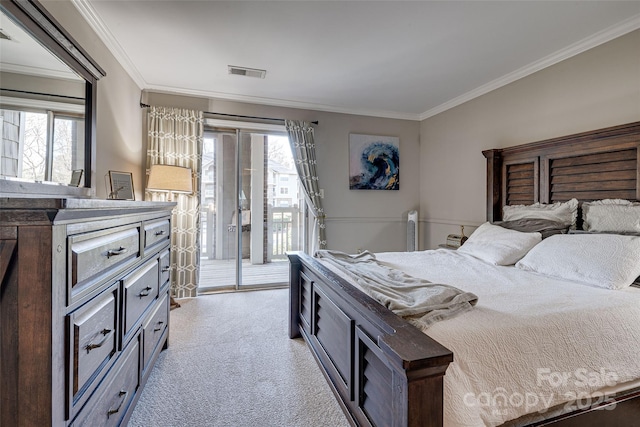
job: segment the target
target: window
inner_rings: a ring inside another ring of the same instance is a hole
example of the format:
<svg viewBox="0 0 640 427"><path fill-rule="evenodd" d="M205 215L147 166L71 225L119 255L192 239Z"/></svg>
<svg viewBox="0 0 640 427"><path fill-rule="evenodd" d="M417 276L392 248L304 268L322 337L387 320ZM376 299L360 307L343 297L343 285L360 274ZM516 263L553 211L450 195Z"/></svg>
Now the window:
<svg viewBox="0 0 640 427"><path fill-rule="evenodd" d="M283 176L280 176L280 181L289 181L289 177L285 175L281 175Z"/></svg>
<svg viewBox="0 0 640 427"><path fill-rule="evenodd" d="M206 168L205 175L203 181L208 182L213 182L214 180L214 170L213 166L210 166Z"/></svg>
<svg viewBox="0 0 640 427"><path fill-rule="evenodd" d="M286 187L281 187L280 190L280 194L284 194L284 195L288 194L288 190L290 190Z"/></svg>
<svg viewBox="0 0 640 427"><path fill-rule="evenodd" d="M54 120L53 135L53 144L51 160L51 173L47 178L55 182L64 183L69 183L74 169L83 169L84 151L84 143L78 143L78 139L83 140L84 130L84 120L71 117L53 115Z"/></svg>
<svg viewBox="0 0 640 427"><path fill-rule="evenodd" d="M65 114L61 114L51 111L38 113L15 110L0 110L0 115L2 119L3 143L7 148L0 155L0 175L8 177L20 177L37 181L52 181L69 184L73 170L84 168L84 119Z"/></svg>
<svg viewBox="0 0 640 427"><path fill-rule="evenodd" d="M45 166L47 162L47 114L33 113L17 112L21 117L22 134L18 143L24 152L24 156L22 156L22 164L18 166L18 170L22 171L20 176L28 179L40 181L45 180Z"/></svg>

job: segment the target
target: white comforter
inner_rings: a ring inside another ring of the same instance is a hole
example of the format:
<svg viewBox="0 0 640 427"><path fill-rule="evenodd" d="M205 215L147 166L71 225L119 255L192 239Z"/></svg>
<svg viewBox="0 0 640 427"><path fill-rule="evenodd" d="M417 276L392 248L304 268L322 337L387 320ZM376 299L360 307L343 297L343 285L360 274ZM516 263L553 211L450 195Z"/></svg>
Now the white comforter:
<svg viewBox="0 0 640 427"><path fill-rule="evenodd" d="M476 294L479 300L475 308L456 317L432 325L424 332L454 352L454 361L447 370L444 383L445 426L496 426L530 413L542 412L566 402L571 406L578 397L578 406L602 399L598 391L620 388L640 377L640 289L609 290L558 280L510 267L494 266L467 255L449 249L407 253L376 253L378 259L413 276L439 283L445 283Z"/></svg>

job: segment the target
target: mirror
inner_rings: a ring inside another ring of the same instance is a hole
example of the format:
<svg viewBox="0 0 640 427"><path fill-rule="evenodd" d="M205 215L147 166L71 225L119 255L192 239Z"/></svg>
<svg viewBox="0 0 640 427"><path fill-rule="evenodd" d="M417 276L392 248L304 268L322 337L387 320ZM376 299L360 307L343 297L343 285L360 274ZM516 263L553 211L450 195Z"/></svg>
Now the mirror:
<svg viewBox="0 0 640 427"><path fill-rule="evenodd" d="M38 195L88 197L95 194L94 183L95 96L97 79L105 74L45 10L34 0L28 1L3 1L0 5L0 126L2 138L0 148L0 196L19 197Z"/></svg>

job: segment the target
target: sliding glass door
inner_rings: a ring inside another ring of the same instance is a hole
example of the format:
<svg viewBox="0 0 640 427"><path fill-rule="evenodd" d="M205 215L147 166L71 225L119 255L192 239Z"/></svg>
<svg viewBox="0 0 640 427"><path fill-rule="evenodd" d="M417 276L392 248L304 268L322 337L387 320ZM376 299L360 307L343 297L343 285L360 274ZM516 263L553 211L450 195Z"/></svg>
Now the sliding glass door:
<svg viewBox="0 0 640 427"><path fill-rule="evenodd" d="M203 151L202 184L202 254L199 292L267 287L287 284L288 279L288 265L285 252L302 248L303 224L298 179L286 136L256 131L245 131L233 129L213 129L205 132Z"/></svg>

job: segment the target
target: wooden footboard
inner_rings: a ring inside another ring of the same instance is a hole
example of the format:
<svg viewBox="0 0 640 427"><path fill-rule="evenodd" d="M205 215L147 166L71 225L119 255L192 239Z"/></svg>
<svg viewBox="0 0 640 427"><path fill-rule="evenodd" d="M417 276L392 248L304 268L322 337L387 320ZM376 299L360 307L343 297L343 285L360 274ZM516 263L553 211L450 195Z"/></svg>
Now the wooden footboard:
<svg viewBox="0 0 640 427"><path fill-rule="evenodd" d="M392 427L443 426L443 376L454 355L450 351L336 275L305 253L289 253L290 267L290 303L289 334L291 338L302 336L308 344L344 410L354 423L361 426L387 426Z"/></svg>
<svg viewBox="0 0 640 427"><path fill-rule="evenodd" d="M354 425L388 427L443 426L443 380L446 369L453 360L453 353L336 275L313 258L303 253L289 253L290 268L289 338L304 337L343 409ZM640 424L640 389L636 388L607 398L603 403L598 399L576 410L557 416L545 414L522 423L532 427L547 426L562 427L631 426Z"/></svg>
<svg viewBox="0 0 640 427"><path fill-rule="evenodd" d="M290 258L290 338L302 335L307 342L344 409L355 424L365 426L443 426L443 375L454 357L451 352L334 274L314 259L302 253L291 253ZM610 198L640 199L640 122L636 122L507 148L483 151L487 161L487 220L499 220L505 204L566 201L574 197L581 201ZM608 398L603 402L580 403L581 408L555 417L550 414L539 414L538 420L524 421L530 426L579 427L594 426L640 426L640 387Z"/></svg>

